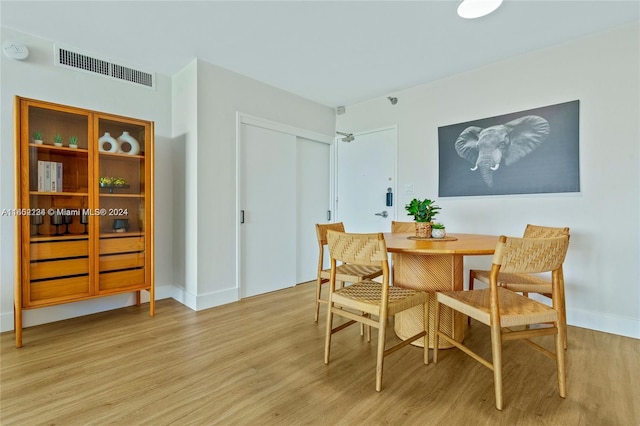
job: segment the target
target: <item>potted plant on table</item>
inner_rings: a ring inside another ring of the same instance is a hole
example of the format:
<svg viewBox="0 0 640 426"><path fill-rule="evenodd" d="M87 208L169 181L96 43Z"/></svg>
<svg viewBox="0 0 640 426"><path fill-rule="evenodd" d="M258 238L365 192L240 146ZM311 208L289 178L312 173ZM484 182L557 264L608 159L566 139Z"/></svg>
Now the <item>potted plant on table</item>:
<svg viewBox="0 0 640 426"><path fill-rule="evenodd" d="M441 239L445 237L446 235L445 225L441 223L433 223L431 227L431 237L435 239Z"/></svg>
<svg viewBox="0 0 640 426"><path fill-rule="evenodd" d="M60 134L56 134L54 137L54 145L60 147L62 146L62 136Z"/></svg>
<svg viewBox="0 0 640 426"><path fill-rule="evenodd" d="M421 200L417 199L413 199L410 203L405 206L405 208L409 215L413 216L416 223L416 237L421 238L431 238L431 233L432 222L441 208L437 205L436 205L434 200L428 199Z"/></svg>

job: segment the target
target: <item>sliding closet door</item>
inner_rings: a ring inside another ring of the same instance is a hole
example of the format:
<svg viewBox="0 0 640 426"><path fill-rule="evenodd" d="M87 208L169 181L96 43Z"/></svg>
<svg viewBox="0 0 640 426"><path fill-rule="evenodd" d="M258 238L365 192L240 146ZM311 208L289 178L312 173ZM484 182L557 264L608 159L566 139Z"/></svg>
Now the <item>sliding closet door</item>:
<svg viewBox="0 0 640 426"><path fill-rule="evenodd" d="M296 178L296 137L264 128L243 124L241 130L241 152L240 165L242 169L241 207L244 214L244 221L241 225L241 297L247 297L296 285L296 232L297 210L296 195L297 191Z"/></svg>
<svg viewBox="0 0 640 426"><path fill-rule="evenodd" d="M324 143L298 137L297 144L297 206L298 210L297 225L297 252L298 256L297 269L297 283L314 280L317 274L318 250L315 223L327 223L327 213L330 208L330 145Z"/></svg>
<svg viewBox="0 0 640 426"><path fill-rule="evenodd" d="M245 220L240 226L240 297L247 297L293 286L299 283L315 279L318 251L315 230L315 223L326 223L330 202L330 145L279 131L243 123L240 130L240 197L241 219Z"/></svg>

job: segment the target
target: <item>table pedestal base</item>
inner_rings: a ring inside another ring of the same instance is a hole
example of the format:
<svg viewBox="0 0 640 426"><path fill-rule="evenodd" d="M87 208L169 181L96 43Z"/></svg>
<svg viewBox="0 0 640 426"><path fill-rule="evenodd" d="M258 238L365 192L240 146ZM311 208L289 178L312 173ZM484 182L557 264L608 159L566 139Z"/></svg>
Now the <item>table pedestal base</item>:
<svg viewBox="0 0 640 426"><path fill-rule="evenodd" d="M393 286L422 290L430 292L429 307L430 316L429 321L429 347L433 348L435 306L436 302L435 291L442 291L463 290L463 256L455 255L416 255L404 254L393 254L392 258L393 266ZM423 318L422 307L415 307L395 315L395 322L394 329L398 337L404 340L422 331ZM467 323L466 316L443 306L441 310L441 329L458 341L463 341ZM453 347L441 338L439 348L450 348ZM421 338L411 344L422 347L424 342Z"/></svg>

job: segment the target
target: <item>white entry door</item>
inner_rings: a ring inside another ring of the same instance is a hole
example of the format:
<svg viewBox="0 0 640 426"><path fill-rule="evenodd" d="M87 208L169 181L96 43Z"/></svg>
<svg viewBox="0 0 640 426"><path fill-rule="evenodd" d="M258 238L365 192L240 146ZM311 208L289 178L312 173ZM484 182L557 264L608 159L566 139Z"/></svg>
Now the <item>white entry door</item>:
<svg viewBox="0 0 640 426"><path fill-rule="evenodd" d="M348 143L337 139L337 221L342 221L347 232L365 233L374 232L391 232L391 222L396 216L396 172L397 128L390 128L355 135L355 139ZM387 194L390 188L392 196L392 206L387 206Z"/></svg>
<svg viewBox="0 0 640 426"><path fill-rule="evenodd" d="M240 140L240 205L241 213L239 262L240 297L248 297L293 286L301 282L313 279L316 274L318 252L314 224L325 221L330 202L330 144L306 139L287 133L248 124L242 124Z"/></svg>

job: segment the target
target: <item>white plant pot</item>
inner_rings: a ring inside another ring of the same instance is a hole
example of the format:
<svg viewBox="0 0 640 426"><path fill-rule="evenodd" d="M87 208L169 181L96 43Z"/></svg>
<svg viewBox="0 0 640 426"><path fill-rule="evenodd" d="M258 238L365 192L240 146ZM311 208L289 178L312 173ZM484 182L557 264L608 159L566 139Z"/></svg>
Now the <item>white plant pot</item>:
<svg viewBox="0 0 640 426"><path fill-rule="evenodd" d="M35 141L34 139L34 143L38 145L42 145L43 144L43 140L36 139Z"/></svg>
<svg viewBox="0 0 640 426"><path fill-rule="evenodd" d="M445 229L433 229L432 227L431 233L431 237L435 239L440 239L445 237L446 233Z"/></svg>
<svg viewBox="0 0 640 426"><path fill-rule="evenodd" d="M62 143L58 142L54 142L54 146L58 147L62 147Z"/></svg>

